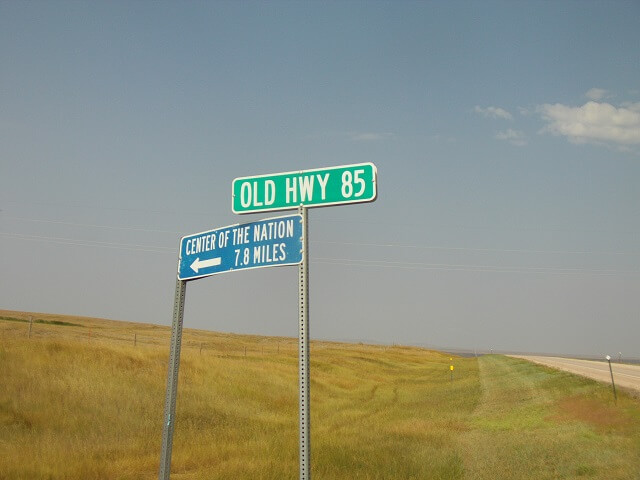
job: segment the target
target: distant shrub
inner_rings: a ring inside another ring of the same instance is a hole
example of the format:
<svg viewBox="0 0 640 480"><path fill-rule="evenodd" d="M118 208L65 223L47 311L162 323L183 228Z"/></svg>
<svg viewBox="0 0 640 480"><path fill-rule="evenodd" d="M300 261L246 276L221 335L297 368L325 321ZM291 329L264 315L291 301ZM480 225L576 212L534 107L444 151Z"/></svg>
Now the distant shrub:
<svg viewBox="0 0 640 480"><path fill-rule="evenodd" d="M70 326L83 327L83 325L75 323L68 322L56 320L52 320L34 319L34 323L53 325L66 326ZM28 323L30 320L20 318L12 317L0 316L0 320Z"/></svg>

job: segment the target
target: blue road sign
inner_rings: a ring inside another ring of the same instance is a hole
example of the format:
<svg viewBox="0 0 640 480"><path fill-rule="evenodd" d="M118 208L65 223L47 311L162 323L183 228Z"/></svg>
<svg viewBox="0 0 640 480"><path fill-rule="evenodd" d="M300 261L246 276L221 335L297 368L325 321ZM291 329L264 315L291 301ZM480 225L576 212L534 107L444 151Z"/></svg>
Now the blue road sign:
<svg viewBox="0 0 640 480"><path fill-rule="evenodd" d="M186 236L181 239L178 275L179 280L190 280L235 270L299 264L302 260L302 216L298 214L274 218L243 224L237 224Z"/></svg>

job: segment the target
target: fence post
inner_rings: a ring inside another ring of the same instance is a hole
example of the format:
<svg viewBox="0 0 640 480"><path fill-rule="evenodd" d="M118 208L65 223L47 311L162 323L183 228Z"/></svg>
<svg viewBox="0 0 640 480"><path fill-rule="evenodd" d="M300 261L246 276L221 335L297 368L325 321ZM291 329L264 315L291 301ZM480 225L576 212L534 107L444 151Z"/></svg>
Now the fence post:
<svg viewBox="0 0 640 480"><path fill-rule="evenodd" d="M29 327L28 338L31 338L32 330L33 321L33 317L31 315L29 318Z"/></svg>
<svg viewBox="0 0 640 480"><path fill-rule="evenodd" d="M611 377L615 403L617 404L617 396L614 379L611 363L611 358L608 354L606 357L607 362L608 361Z"/></svg>

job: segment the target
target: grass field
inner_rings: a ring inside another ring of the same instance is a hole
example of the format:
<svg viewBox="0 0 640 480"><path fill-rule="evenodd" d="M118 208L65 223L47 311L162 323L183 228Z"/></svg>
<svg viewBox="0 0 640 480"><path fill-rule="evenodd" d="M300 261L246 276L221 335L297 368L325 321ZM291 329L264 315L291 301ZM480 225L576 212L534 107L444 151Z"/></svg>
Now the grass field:
<svg viewBox="0 0 640 480"><path fill-rule="evenodd" d="M640 479L640 401L621 392L615 405L608 386L519 360L493 355L465 359L417 348L311 342L311 457L313 479ZM0 311L0 479L157 479L170 333L167 327L72 317ZM296 339L230 335L184 329L172 466L172 479L298 479L297 352ZM453 382L448 368L452 362L455 366Z"/></svg>

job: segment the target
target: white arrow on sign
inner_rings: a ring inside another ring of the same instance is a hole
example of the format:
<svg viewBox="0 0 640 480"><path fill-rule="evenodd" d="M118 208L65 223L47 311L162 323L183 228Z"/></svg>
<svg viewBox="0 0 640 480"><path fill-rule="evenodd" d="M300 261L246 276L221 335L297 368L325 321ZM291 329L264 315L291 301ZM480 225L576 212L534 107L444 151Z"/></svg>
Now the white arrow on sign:
<svg viewBox="0 0 640 480"><path fill-rule="evenodd" d="M200 268L206 268L219 265L221 264L221 257L217 257L201 261L198 256L190 266L192 270L198 273Z"/></svg>

